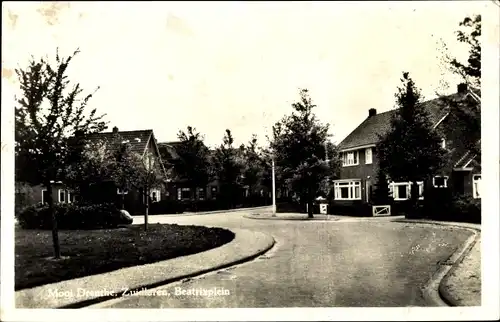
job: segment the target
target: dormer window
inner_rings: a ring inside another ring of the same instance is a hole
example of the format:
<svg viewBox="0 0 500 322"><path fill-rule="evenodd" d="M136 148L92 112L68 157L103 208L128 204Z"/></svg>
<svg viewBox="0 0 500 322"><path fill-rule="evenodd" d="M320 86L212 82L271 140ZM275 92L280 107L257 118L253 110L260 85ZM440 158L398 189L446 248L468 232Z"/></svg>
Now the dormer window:
<svg viewBox="0 0 500 322"><path fill-rule="evenodd" d="M345 167L348 166L354 166L359 164L359 151L351 151L349 152L344 152L342 155L343 166Z"/></svg>

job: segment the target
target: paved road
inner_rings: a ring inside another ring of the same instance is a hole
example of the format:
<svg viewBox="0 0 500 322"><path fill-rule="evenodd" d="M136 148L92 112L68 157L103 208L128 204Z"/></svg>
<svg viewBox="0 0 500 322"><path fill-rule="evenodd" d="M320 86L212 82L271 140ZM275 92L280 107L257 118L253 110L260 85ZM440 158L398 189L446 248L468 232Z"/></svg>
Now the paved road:
<svg viewBox="0 0 500 322"><path fill-rule="evenodd" d="M230 213L181 217L163 216L151 216L150 222L189 224L241 228L262 231L274 236L277 243L268 253L253 261L186 281L163 286L156 289L164 292L163 296L131 296L102 303L97 307L132 308L151 308L286 307L377 307L426 306L418 288L426 283L441 261L446 260L469 236L468 232L458 229L390 222L386 219L344 220L326 222L258 220L243 218L241 211ZM206 290L216 288L227 295L213 297L190 295L179 295L179 291L188 292L192 289Z"/></svg>

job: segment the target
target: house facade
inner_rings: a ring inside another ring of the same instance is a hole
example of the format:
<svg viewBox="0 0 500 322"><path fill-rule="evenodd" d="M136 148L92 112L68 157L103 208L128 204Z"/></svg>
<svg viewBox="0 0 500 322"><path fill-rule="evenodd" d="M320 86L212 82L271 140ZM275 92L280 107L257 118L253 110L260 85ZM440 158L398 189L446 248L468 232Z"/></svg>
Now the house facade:
<svg viewBox="0 0 500 322"><path fill-rule="evenodd" d="M187 179L177 177L174 173L173 178L177 178L169 182L168 188L170 199L179 201L202 200L216 200L221 192L221 187L220 182L216 177L205 186L193 188ZM173 163L181 158L175 149L182 143L178 141L170 142L159 143L159 149L163 159L168 163ZM271 191L266 186L261 186L259 192L261 196L271 198ZM239 194L242 197L248 197L250 194L250 187L244 186ZM215 150L208 150L213 158L215 154ZM240 151L236 151L237 154Z"/></svg>
<svg viewBox="0 0 500 322"><path fill-rule="evenodd" d="M119 148L122 144L129 144L132 152L136 153L144 158L151 155L151 162L152 166L157 167L167 180L166 174L153 130L121 131L115 126L111 132L106 132L90 134L85 138L89 142L102 142L105 149L112 150ZM104 202L115 202L118 204L124 203L125 209L131 212L139 211L144 207L146 200L144 192L134 189L130 189L133 191L122 191L111 181L105 181L94 189L93 195L97 201ZM29 186L20 184L16 186L16 197L25 198L24 205L42 203L46 203L48 199L48 191L41 185ZM62 182L53 182L53 192L52 196L54 203L72 203L80 197L75 193ZM150 189L149 202L157 202L168 197L168 192L165 186L161 186Z"/></svg>
<svg viewBox="0 0 500 322"><path fill-rule="evenodd" d="M391 128L391 118L397 110L392 110L377 114L376 109L370 108L366 119L343 140L339 145L342 161L339 179L334 181L333 192L334 204L347 206L358 205L373 205L373 193L376 188L379 165L376 148L380 136L385 133ZM481 172L479 157L465 147L460 137L460 130L452 133L448 130L451 121L449 117L451 110L445 100L438 98L421 103L428 112L431 123L442 138L441 144L448 152L446 165L436 173L431 182L418 182L420 199L423 199L423 193L426 186L431 185L435 187L450 187L454 192L466 195L470 195L474 198L480 198ZM463 85L459 85L455 94L449 95L448 99L467 104L474 108L480 109L480 92L473 90L469 90ZM395 182L388 180L389 190L395 202L409 200L411 189L411 182Z"/></svg>
<svg viewBox="0 0 500 322"><path fill-rule="evenodd" d="M117 150L121 145L126 144L130 145L131 152L136 153L141 156L146 166L154 167L165 176L165 181L168 181L167 174L165 170L159 150L158 144L152 129L145 130L125 131L121 131L115 126L112 131L92 134L87 137L88 141L99 142L97 141L105 142L107 150ZM131 189L131 191L123 191L117 187L113 182L98 188L104 200L113 200L119 203L124 203L124 208L132 213L142 211L146 203L146 197L142 189ZM165 185L160 185L149 189L149 203L158 202L168 197L168 191Z"/></svg>

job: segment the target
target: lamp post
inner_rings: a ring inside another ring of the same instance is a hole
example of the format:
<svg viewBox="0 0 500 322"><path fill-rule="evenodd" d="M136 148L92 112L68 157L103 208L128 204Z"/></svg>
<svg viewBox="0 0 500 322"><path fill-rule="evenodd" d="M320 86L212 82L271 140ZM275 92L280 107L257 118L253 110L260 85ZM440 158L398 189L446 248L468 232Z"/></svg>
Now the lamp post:
<svg viewBox="0 0 500 322"><path fill-rule="evenodd" d="M274 154L272 157L272 216L275 217L276 215L276 195L275 176L275 169Z"/></svg>

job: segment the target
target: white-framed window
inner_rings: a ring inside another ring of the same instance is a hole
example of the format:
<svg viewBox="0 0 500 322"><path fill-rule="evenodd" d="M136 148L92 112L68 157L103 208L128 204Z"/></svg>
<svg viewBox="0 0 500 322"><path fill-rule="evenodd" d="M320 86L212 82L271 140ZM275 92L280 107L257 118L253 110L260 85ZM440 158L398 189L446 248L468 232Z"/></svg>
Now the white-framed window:
<svg viewBox="0 0 500 322"><path fill-rule="evenodd" d="M159 202L161 199L161 190L156 188L155 189L151 189L150 192L151 201L154 202Z"/></svg>
<svg viewBox="0 0 500 322"><path fill-rule="evenodd" d="M343 166L345 167L348 166L354 166L359 164L359 151L351 151L349 152L344 152L342 155Z"/></svg>
<svg viewBox="0 0 500 322"><path fill-rule="evenodd" d="M475 174L477 175L473 175L473 198L477 199L480 198L481 198L481 174Z"/></svg>
<svg viewBox="0 0 500 322"><path fill-rule="evenodd" d="M48 203L48 198L49 198L47 189L42 189L42 204Z"/></svg>
<svg viewBox="0 0 500 322"><path fill-rule="evenodd" d="M373 163L372 148L369 148L365 149L365 164L371 164Z"/></svg>
<svg viewBox="0 0 500 322"><path fill-rule="evenodd" d="M447 184L448 176L434 176L433 179L433 187L440 188L446 188L447 186Z"/></svg>
<svg viewBox="0 0 500 322"><path fill-rule="evenodd" d="M178 200L189 199L191 198L191 189L187 187L183 188L178 188Z"/></svg>
<svg viewBox="0 0 500 322"><path fill-rule="evenodd" d="M345 181L338 181L334 182L334 194L335 200L361 200L361 180L347 180Z"/></svg>
<svg viewBox="0 0 500 322"><path fill-rule="evenodd" d="M206 197L205 188L198 188L198 199L200 200L204 200Z"/></svg>
<svg viewBox="0 0 500 322"><path fill-rule="evenodd" d="M392 194L394 200L406 200L410 199L411 195L411 182L391 182L389 185L389 189L391 194ZM418 185L419 197L420 200L423 200L423 182L417 182Z"/></svg>
<svg viewBox="0 0 500 322"><path fill-rule="evenodd" d="M128 190L127 189L123 189L123 190L119 188L117 188L117 194L121 195L124 194L128 194Z"/></svg>
<svg viewBox="0 0 500 322"><path fill-rule="evenodd" d="M61 203L65 203L66 201L66 190L62 189L58 189L58 202Z"/></svg>

